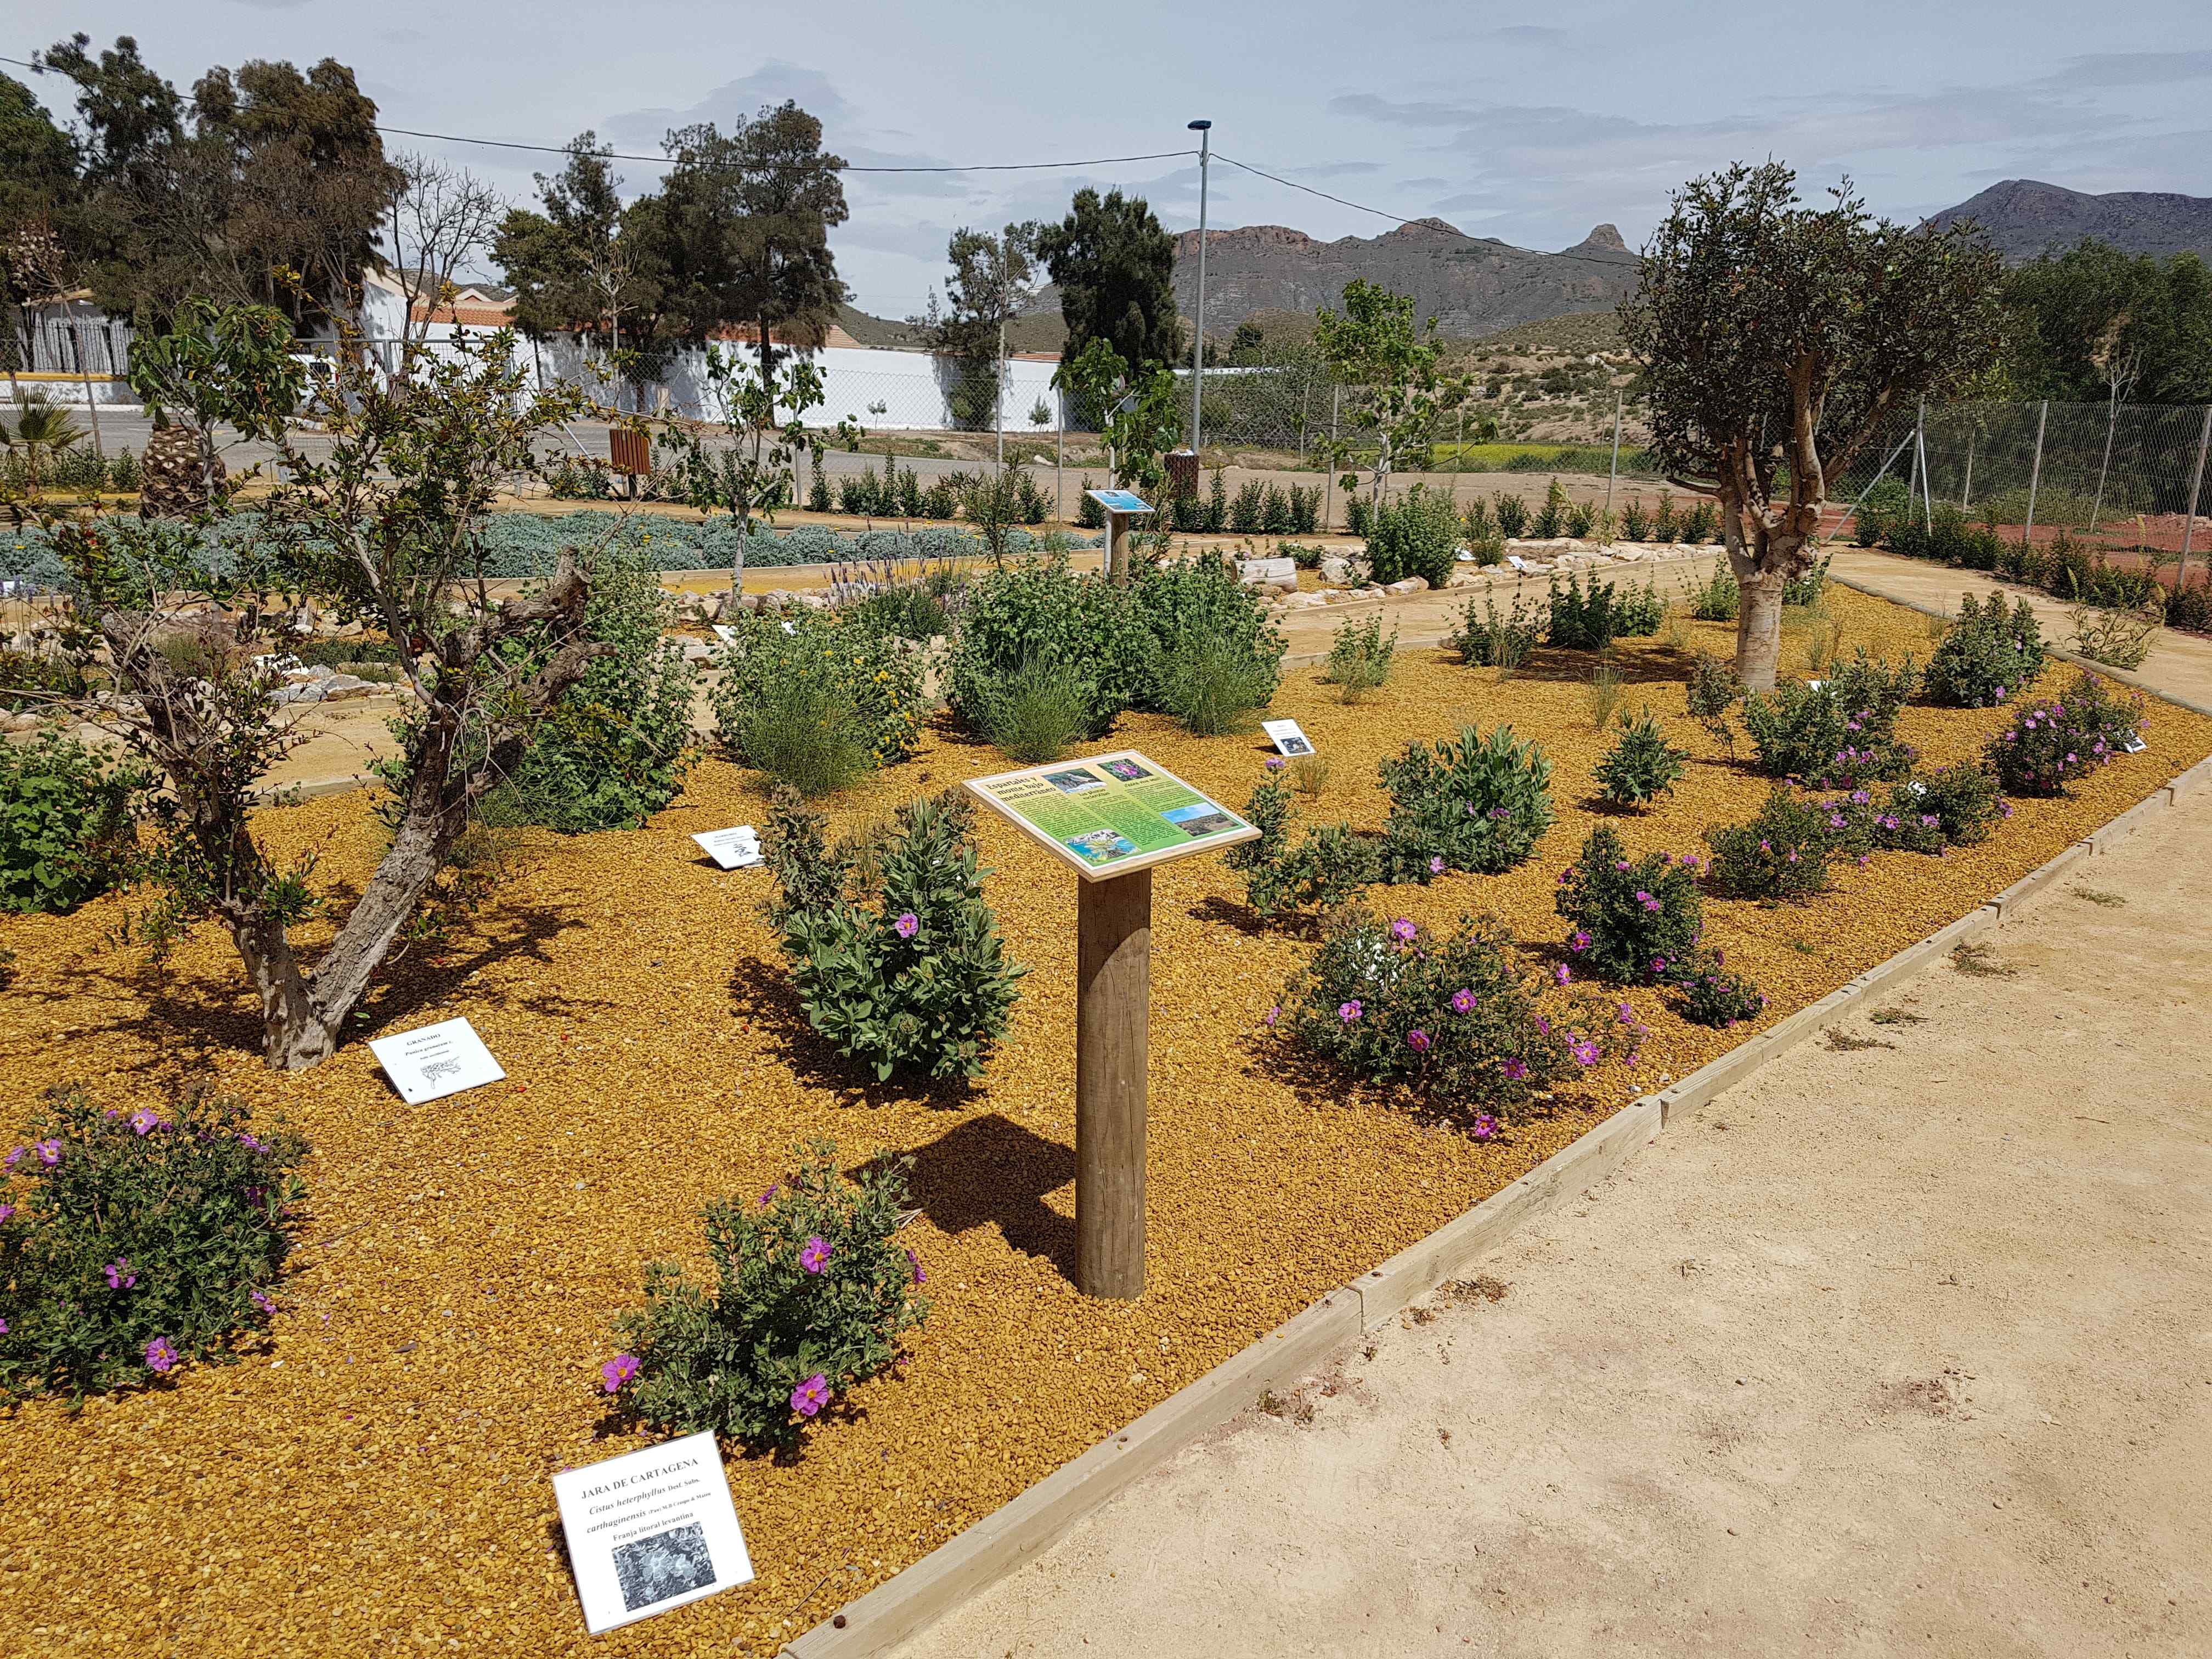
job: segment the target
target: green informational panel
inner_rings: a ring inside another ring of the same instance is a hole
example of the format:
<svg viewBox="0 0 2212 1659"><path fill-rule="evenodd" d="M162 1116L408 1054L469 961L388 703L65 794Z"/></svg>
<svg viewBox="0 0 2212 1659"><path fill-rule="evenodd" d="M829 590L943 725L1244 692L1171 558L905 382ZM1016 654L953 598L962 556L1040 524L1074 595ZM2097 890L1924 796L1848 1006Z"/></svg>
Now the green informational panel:
<svg viewBox="0 0 2212 1659"><path fill-rule="evenodd" d="M1058 854L1089 880L1104 879L1198 852L1214 850L1258 837L1259 830L1137 751L1124 750L970 781L964 786L975 796Z"/></svg>

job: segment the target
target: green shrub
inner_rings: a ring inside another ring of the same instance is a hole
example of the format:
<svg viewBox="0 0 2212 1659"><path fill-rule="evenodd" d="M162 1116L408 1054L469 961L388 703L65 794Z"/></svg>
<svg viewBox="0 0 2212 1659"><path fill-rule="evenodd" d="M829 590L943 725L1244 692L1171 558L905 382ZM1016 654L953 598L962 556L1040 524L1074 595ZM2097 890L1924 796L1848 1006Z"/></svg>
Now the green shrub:
<svg viewBox="0 0 2212 1659"><path fill-rule="evenodd" d="M1740 584L1724 562L1717 566L1709 579L1689 592L1689 602L1692 617L1697 620L1719 622L1737 621L1741 603Z"/></svg>
<svg viewBox="0 0 2212 1659"><path fill-rule="evenodd" d="M1895 670L1881 659L1869 659L1862 647L1853 663L1840 665L1820 684L1784 683L1769 694L1747 694L1743 700L1743 722L1758 750L1762 770L1771 776L1795 776L1812 784L1849 787L1859 781L1899 777L1910 769L1914 751L1894 740L1897 715L1918 677L1911 658Z"/></svg>
<svg viewBox="0 0 2212 1659"><path fill-rule="evenodd" d="M27 744L0 742L0 911L68 912L120 882L127 873L137 847L137 823L156 782L150 772L49 730Z"/></svg>
<svg viewBox="0 0 2212 1659"><path fill-rule="evenodd" d="M1744 694L1744 688L1731 663L1716 655L1701 650L1695 653L1686 690L1686 712L1732 751L1734 734L1727 721L1727 714Z"/></svg>
<svg viewBox="0 0 2212 1659"><path fill-rule="evenodd" d="M48 707L58 699L82 698L89 688L82 670L68 659L10 649L0 649L0 711L16 712Z"/></svg>
<svg viewBox="0 0 2212 1659"><path fill-rule="evenodd" d="M1134 701L1140 708L1172 714L1202 736L1240 728L1250 714L1268 703L1279 684L1285 641L1256 593L1241 580L1235 562L1218 551L1194 558L1156 564L1139 571L1127 591L1133 614L1133 649L1140 654L1143 670Z"/></svg>
<svg viewBox="0 0 2212 1659"><path fill-rule="evenodd" d="M1372 581L1386 586L1411 576L1421 578L1432 588L1446 587L1453 573L1459 544L1459 517L1449 495L1431 492L1425 485L1415 484L1402 495L1382 505L1368 535L1366 553Z"/></svg>
<svg viewBox="0 0 2212 1659"><path fill-rule="evenodd" d="M1531 518L1527 504L1518 495L1500 491L1494 495L1494 515L1500 536L1508 539L1518 539L1526 538Z"/></svg>
<svg viewBox="0 0 2212 1659"><path fill-rule="evenodd" d="M1639 808L1670 790L1686 771L1687 751L1674 748L1666 740L1662 729L1647 708L1640 718L1632 722L1623 714L1621 736L1593 771L1602 799L1613 804Z"/></svg>
<svg viewBox="0 0 2212 1659"><path fill-rule="evenodd" d="M1591 831L1576 863L1562 873L1555 896L1555 909L1572 927L1565 947L1582 969L1618 984L1670 983L1687 969L1702 933L1702 907L1694 877L1695 859L1687 855L1679 861L1662 850L1632 862L1611 825L1601 825Z"/></svg>
<svg viewBox="0 0 2212 1659"><path fill-rule="evenodd" d="M1380 878L1381 866L1374 843L1358 837L1342 823L1309 829L1294 849L1289 836L1294 815L1288 789L1271 777L1256 787L1242 815L1261 832L1259 838L1233 846L1225 855L1226 865L1244 875L1247 902L1255 913L1265 919L1332 910L1352 898L1362 887Z"/></svg>
<svg viewBox="0 0 2212 1659"><path fill-rule="evenodd" d="M1800 574L1787 577L1784 582L1783 602L1784 605L1817 606L1821 603L1828 580L1832 556L1821 557Z"/></svg>
<svg viewBox="0 0 2212 1659"><path fill-rule="evenodd" d="M1708 831L1705 838L1714 852L1710 872L1715 890L1723 896L1771 902L1804 899L1827 888L1830 861L1837 850L1827 814L1816 805L1801 799L1785 786L1776 785L1758 815L1747 823Z"/></svg>
<svg viewBox="0 0 2212 1659"><path fill-rule="evenodd" d="M2066 785L2100 769L2139 734L2143 714L2142 699L2132 694L2123 696L2100 676L2082 672L2061 696L2019 707L2010 728L1991 738L1986 753L2000 784L2008 793L2042 796L2063 795Z"/></svg>
<svg viewBox="0 0 2212 1659"><path fill-rule="evenodd" d="M1498 1130L1496 1115L1520 1106L1584 1069L1634 1052L1634 1034L1591 994L1551 989L1540 974L1518 978L1508 963L1511 938L1496 921L1465 920L1455 935L1439 939L1403 917L1388 924L1356 905L1331 926L1310 965L1287 981L1273 1021L1279 1032L1310 1053L1370 1083L1401 1086L1469 1115L1475 1136L1487 1139Z"/></svg>
<svg viewBox="0 0 2212 1659"><path fill-rule="evenodd" d="M79 1093L49 1093L0 1180L0 1399L52 1391L72 1398L155 1380L185 1360L230 1361L232 1339L275 1310L270 1294L292 1242L291 1209L304 1195L296 1171L307 1150L303 1139L279 1128L257 1136L246 1106L234 1099L191 1091L164 1109L100 1110Z"/></svg>
<svg viewBox="0 0 2212 1659"><path fill-rule="evenodd" d="M1364 538L1370 534L1374 522L1374 507L1370 498L1354 494L1347 494L1345 503L1346 532L1353 537Z"/></svg>
<svg viewBox="0 0 2212 1659"><path fill-rule="evenodd" d="M1392 800L1382 854L1387 880L1427 882L1449 870L1497 874L1525 860L1554 818L1549 794L1552 767L1536 743L1516 740L1510 726L1498 726L1486 739L1470 725L1449 740L1411 743L1399 757L1382 761L1377 772Z"/></svg>
<svg viewBox="0 0 2212 1659"><path fill-rule="evenodd" d="M860 843L827 844L825 820L788 790L778 791L763 850L779 885L769 908L808 1021L844 1057L870 1066L878 1079L975 1078L1004 1030L1024 967L1005 962L994 913L985 904L973 835L973 807L957 790L900 807L890 829Z"/></svg>
<svg viewBox="0 0 2212 1659"><path fill-rule="evenodd" d="M1828 815L1828 830L1839 851L1861 856L1877 849L1939 854L1949 846L1984 841L1997 818L2008 813L1993 771L1984 765L1948 767L1895 784L1882 796L1863 787L1814 805Z"/></svg>
<svg viewBox="0 0 2212 1659"><path fill-rule="evenodd" d="M615 646L614 654L592 661L580 682L554 708L520 764L483 801L479 811L488 823L536 823L568 835L639 825L676 798L696 755L690 715L698 676L678 647L663 641L663 629L673 608L651 568L617 550L601 555L593 569L586 626L592 638Z"/></svg>
<svg viewBox="0 0 2212 1659"><path fill-rule="evenodd" d="M1960 615L1936 648L1923 678L1923 690L1929 701L1942 707L1990 708L2021 691L2040 674L2046 656L2035 613L2026 599L2009 610L2003 594L1991 595L1985 604L1969 592L1962 596Z"/></svg>
<svg viewBox="0 0 2212 1659"><path fill-rule="evenodd" d="M1267 705L1277 684L1276 670L1219 635L1194 629L1162 650L1155 672L1156 697L1164 709L1195 736L1219 736L1249 729L1258 712Z"/></svg>
<svg viewBox="0 0 2212 1659"><path fill-rule="evenodd" d="M734 637L719 656L723 673L711 696L720 737L736 759L813 797L846 788L866 770L902 762L914 752L923 709L921 655L911 645L842 612L802 611L782 619L768 613L741 614L731 625Z"/></svg>
<svg viewBox="0 0 2212 1659"><path fill-rule="evenodd" d="M1571 506L1568 495L1555 477L1550 481L1544 506L1537 511L1531 523L1530 532L1534 540L1555 540L1565 533L1566 516Z"/></svg>
<svg viewBox="0 0 2212 1659"><path fill-rule="evenodd" d="M1564 589L1555 574L1551 580L1547 595L1546 642L1556 649L1601 651L1627 630L1613 584L1593 579L1585 594L1578 574L1571 574ZM1663 617L1663 607L1659 605L1654 592L1648 632L1656 631Z"/></svg>
<svg viewBox="0 0 2212 1659"><path fill-rule="evenodd" d="M989 736L1000 722L1001 706L1014 678L1027 670L1058 676L1082 709L1079 737L1100 737L1145 691L1152 643L1131 586L1120 586L1077 575L1062 557L985 573L975 582L945 677L951 706L970 729Z"/></svg>
<svg viewBox="0 0 2212 1659"><path fill-rule="evenodd" d="M1697 957L1692 969L1675 982L1676 1006L1684 1019L1710 1027L1731 1028L1741 1021L1757 1018L1768 1006L1768 999L1748 978L1724 971L1723 953L1717 951Z"/></svg>
<svg viewBox="0 0 2212 1659"><path fill-rule="evenodd" d="M1712 501L1700 497L1682 526L1681 540L1692 544L1707 544L1721 540L1721 534L1717 511Z"/></svg>
<svg viewBox="0 0 2212 1659"><path fill-rule="evenodd" d="M1650 519L1638 501L1632 498L1625 505L1621 514L1623 540L1635 543L1644 543L1652 540L1652 529Z"/></svg>
<svg viewBox="0 0 2212 1659"><path fill-rule="evenodd" d="M818 1139L797 1149L798 1169L755 1199L728 1198L708 1205L703 1216L712 1283L701 1285L678 1262L655 1261L645 1269L646 1306L618 1316L614 1328L630 1350L599 1367L602 1385L636 1421L679 1433L709 1431L750 1449L788 1449L799 1443L808 1423L857 1385L884 1372L896 1358L901 1334L924 1322L930 1306L919 1290L927 1275L915 1253L897 1243L911 1159L878 1158L849 1181L840 1174L835 1144Z"/></svg>
<svg viewBox="0 0 2212 1659"><path fill-rule="evenodd" d="M1477 615L1475 600L1470 598L1464 605L1459 629L1447 637L1446 644L1468 665L1498 667L1510 672L1525 664L1540 641L1542 625L1537 608L1516 595L1510 613L1500 616L1493 596L1485 593L1480 616Z"/></svg>
<svg viewBox="0 0 2212 1659"><path fill-rule="evenodd" d="M1395 625L1387 639L1382 634L1382 619L1379 614L1358 623L1345 623L1337 629L1324 669L1325 678L1339 687L1342 700L1350 704L1387 682L1392 671L1397 635Z"/></svg>

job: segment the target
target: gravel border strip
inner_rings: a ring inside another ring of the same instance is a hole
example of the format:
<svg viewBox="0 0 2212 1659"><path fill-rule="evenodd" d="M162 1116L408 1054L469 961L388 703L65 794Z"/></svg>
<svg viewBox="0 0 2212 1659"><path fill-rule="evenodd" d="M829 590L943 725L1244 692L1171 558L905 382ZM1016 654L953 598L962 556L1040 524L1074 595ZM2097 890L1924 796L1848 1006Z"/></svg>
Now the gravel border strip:
<svg viewBox="0 0 2212 1659"><path fill-rule="evenodd" d="M1498 1249L1513 1234L1611 1174L1681 1115L1693 1111L1809 1036L1930 967L1960 945L2008 922L2027 901L2048 894L2078 862L2103 854L2184 796L2212 783L2212 757L2207 757L1984 904L1662 1091L1635 1100L1515 1182L1347 1285L1332 1292L914 1564L780 1649L790 1659L856 1659L884 1652L1062 1538L1080 1519L1207 1432L1230 1422L1267 1389L1285 1389L1321 1369L1329 1356ZM2167 702L2196 706L2145 687Z"/></svg>

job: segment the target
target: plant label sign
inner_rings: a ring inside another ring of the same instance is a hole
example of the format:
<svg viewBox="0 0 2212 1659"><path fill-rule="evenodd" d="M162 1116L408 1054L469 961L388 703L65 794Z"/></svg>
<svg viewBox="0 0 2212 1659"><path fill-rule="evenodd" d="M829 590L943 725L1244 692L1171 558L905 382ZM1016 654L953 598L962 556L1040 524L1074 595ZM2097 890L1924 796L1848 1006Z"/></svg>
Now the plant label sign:
<svg viewBox="0 0 2212 1659"><path fill-rule="evenodd" d="M1258 837L1261 831L1135 750L1124 750L969 781L964 787L975 797L1049 848L1088 881L1104 880L1199 852L1216 850Z"/></svg>
<svg viewBox="0 0 2212 1659"><path fill-rule="evenodd" d="M1121 489L1093 489L1085 493L1109 514L1129 515L1151 514L1154 509L1133 492Z"/></svg>
<svg viewBox="0 0 2212 1659"><path fill-rule="evenodd" d="M422 1103L504 1079L507 1075L465 1018L456 1018L388 1037L373 1040L368 1046L391 1082L409 1104Z"/></svg>
<svg viewBox="0 0 2212 1659"><path fill-rule="evenodd" d="M715 831L696 833L690 837L723 871L759 865L763 860L754 826L743 825Z"/></svg>
<svg viewBox="0 0 2212 1659"><path fill-rule="evenodd" d="M1285 719L1262 721L1262 728L1279 754L1288 758L1316 754L1315 748L1295 720Z"/></svg>
<svg viewBox="0 0 2212 1659"><path fill-rule="evenodd" d="M588 1632L594 1635L750 1582L754 1576L714 1434L704 1431L553 1475L553 1485Z"/></svg>
<svg viewBox="0 0 2212 1659"><path fill-rule="evenodd" d="M738 642L739 636L736 629L726 623L715 623L711 625L711 630L724 645L733 645Z"/></svg>

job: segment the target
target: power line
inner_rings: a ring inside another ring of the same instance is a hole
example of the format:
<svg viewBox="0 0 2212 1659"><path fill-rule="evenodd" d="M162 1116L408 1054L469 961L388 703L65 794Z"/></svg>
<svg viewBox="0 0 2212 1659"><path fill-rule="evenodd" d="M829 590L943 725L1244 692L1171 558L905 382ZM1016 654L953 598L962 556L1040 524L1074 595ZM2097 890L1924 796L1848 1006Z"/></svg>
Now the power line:
<svg viewBox="0 0 2212 1659"><path fill-rule="evenodd" d="M1356 210L1369 213L1404 225L1432 223L1431 220L1410 218L1350 200L1271 173L1217 152L1213 158L1271 181ZM1618 270L1622 260L1569 252L1556 252L1520 246L1493 238L1480 238L1455 231L1463 240L1492 243L1507 249L1543 258L1572 259L1600 264Z"/></svg>
<svg viewBox="0 0 2212 1659"><path fill-rule="evenodd" d="M853 173L891 174L976 173L1055 169L1101 166L1190 156L1197 152L1188 149L1132 155L1043 162L915 166L871 166L841 163L836 170ZM568 147L485 139L376 125L380 133L486 147L563 155L577 153ZM652 155L604 150L581 152L606 159L661 165L673 165L679 158L665 155Z"/></svg>

